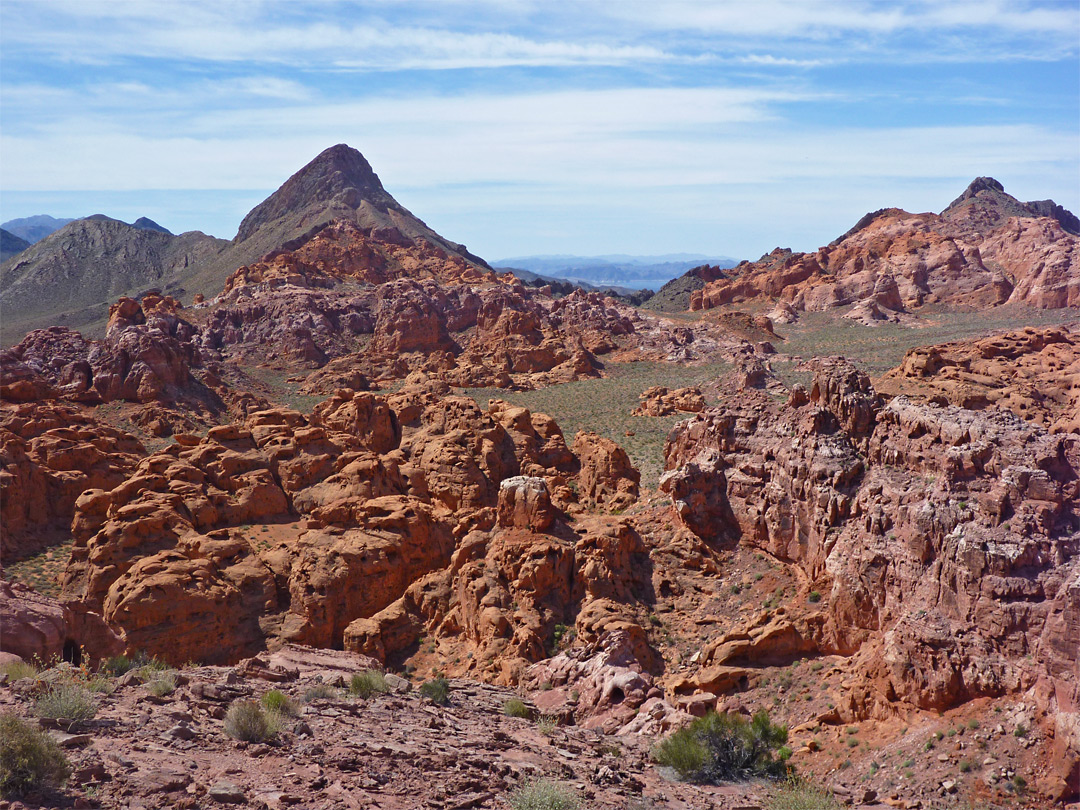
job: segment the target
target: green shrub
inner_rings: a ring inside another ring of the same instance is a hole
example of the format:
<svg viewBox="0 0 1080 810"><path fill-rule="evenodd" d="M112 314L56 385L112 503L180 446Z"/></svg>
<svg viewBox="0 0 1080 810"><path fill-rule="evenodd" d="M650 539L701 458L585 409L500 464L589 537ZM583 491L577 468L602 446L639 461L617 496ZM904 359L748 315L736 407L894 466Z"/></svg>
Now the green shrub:
<svg viewBox="0 0 1080 810"><path fill-rule="evenodd" d="M527 781L514 790L507 798L512 810L578 810L580 802L575 791L568 787L548 779L537 779Z"/></svg>
<svg viewBox="0 0 1080 810"><path fill-rule="evenodd" d="M450 701L450 685L446 678L442 677L438 677L422 684L419 689L420 694L434 703L440 705L447 705Z"/></svg>
<svg viewBox="0 0 1080 810"><path fill-rule="evenodd" d="M51 720L74 721L89 720L96 715L97 707L93 696L90 691L78 684L67 682L52 684L46 692L35 700L33 710L38 717Z"/></svg>
<svg viewBox="0 0 1080 810"><path fill-rule="evenodd" d="M299 713L299 708L294 700L280 690L275 689L267 692L261 697L261 702L265 709L283 716L297 716Z"/></svg>
<svg viewBox="0 0 1080 810"><path fill-rule="evenodd" d="M177 673L173 670L161 671L145 683L147 690L152 694L159 697L164 697L173 693L177 686Z"/></svg>
<svg viewBox="0 0 1080 810"><path fill-rule="evenodd" d="M107 674L113 676L118 676L126 673L134 667L135 663L125 655L121 654L109 658L102 663L99 670Z"/></svg>
<svg viewBox="0 0 1080 810"><path fill-rule="evenodd" d="M1022 723L1015 728L1014 732L1014 736L1018 738L1023 738L1027 736L1028 730L1026 726Z"/></svg>
<svg viewBox="0 0 1080 810"><path fill-rule="evenodd" d="M227 734L235 739L250 742L264 742L276 736L278 729L277 718L264 710L260 703L252 700L241 700L233 703L227 712L224 722L224 727Z"/></svg>
<svg viewBox="0 0 1080 810"><path fill-rule="evenodd" d="M54 740L47 734L18 718L10 715L0 715L0 794L6 798L16 797L37 789L63 785L70 773L69 763Z"/></svg>
<svg viewBox="0 0 1080 810"><path fill-rule="evenodd" d="M809 593L808 598L809 603L816 603L820 602L821 598L821 592L814 590Z"/></svg>
<svg viewBox="0 0 1080 810"><path fill-rule="evenodd" d="M9 681L12 682L25 678L35 678L39 673L38 668L31 663L19 660L6 663L0 666L0 674L7 675Z"/></svg>
<svg viewBox="0 0 1080 810"><path fill-rule="evenodd" d="M353 675L350 681L349 688L349 693L360 698L367 699L376 694L382 694L391 691L383 673L375 670L367 670Z"/></svg>
<svg viewBox="0 0 1080 810"><path fill-rule="evenodd" d="M513 698L506 701L503 705L503 712L506 716L526 719L530 718L532 713L526 704L521 699Z"/></svg>
<svg viewBox="0 0 1080 810"><path fill-rule="evenodd" d="M555 715L549 714L541 714L537 720L537 728L540 733L545 736L551 736L554 732L558 725L558 719Z"/></svg>
<svg viewBox="0 0 1080 810"><path fill-rule="evenodd" d="M779 787L767 801L765 805L766 810L841 810L841 805L827 789L800 779L789 779Z"/></svg>
<svg viewBox="0 0 1080 810"><path fill-rule="evenodd" d="M653 757L658 764L673 768L682 780L713 784L759 777L777 778L789 772L785 761L773 758L773 752L787 742L788 733L785 726L771 724L767 711L761 710L749 721L737 714L711 712L665 739L654 748Z"/></svg>

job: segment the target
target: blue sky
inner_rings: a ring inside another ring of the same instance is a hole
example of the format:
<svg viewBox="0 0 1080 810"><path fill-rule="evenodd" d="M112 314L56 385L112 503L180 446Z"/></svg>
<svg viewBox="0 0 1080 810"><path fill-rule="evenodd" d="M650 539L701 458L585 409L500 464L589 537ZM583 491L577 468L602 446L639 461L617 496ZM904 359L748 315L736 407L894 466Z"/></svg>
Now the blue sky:
<svg viewBox="0 0 1080 810"><path fill-rule="evenodd" d="M5 0L0 5L0 220L40 213L74 217L100 212L126 220L146 215L175 231L197 229L231 239L246 212L322 149L343 141L363 151L392 195L435 229L489 259L537 253L703 253L754 258L778 245L813 250L848 229L865 211L893 205L915 211L940 210L977 175L994 175L1019 199L1052 198L1077 212L1080 202L1080 0L951 0L880 2L853 0L757 0L753 2L493 0L489 2L310 2L275 0Z"/></svg>

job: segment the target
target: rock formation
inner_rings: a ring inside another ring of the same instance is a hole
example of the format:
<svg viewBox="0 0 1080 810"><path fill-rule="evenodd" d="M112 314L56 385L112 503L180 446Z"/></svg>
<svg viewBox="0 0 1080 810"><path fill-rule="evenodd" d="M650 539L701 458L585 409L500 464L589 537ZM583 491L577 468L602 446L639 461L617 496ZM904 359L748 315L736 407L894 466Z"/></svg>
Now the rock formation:
<svg viewBox="0 0 1080 810"><path fill-rule="evenodd" d="M1043 717L1056 719L1058 737L1076 753L1080 746L1071 728L1079 694L1069 672L1076 666L1069 617L1075 613L1080 531L1080 440L1076 434L1052 434L1006 410L920 404L902 395L883 403L864 376L844 362L818 362L811 396L782 405L751 390L682 424L669 439L664 488L672 494L680 521L710 543L745 543L796 565L806 578L804 588L826 594L824 623L788 627L787 655L833 653L852 657L861 680L841 713L851 717L885 717L911 708L943 710L980 697L1027 693L1035 695ZM709 653L695 682L708 687L706 668L739 659Z"/></svg>
<svg viewBox="0 0 1080 810"><path fill-rule="evenodd" d="M899 209L883 209L866 216L844 236L814 253L793 253L779 248L755 262L738 265L728 278L719 279L692 293L689 309L697 310L757 299L780 299L795 310L818 311L855 304L861 309L852 316L865 322L890 318L933 302L970 310L1014 303L1042 309L1076 306L1080 299L1080 251L1075 230L1069 230L1076 217L1037 203L1023 204L1008 196L993 179L980 178L942 214L910 214Z"/></svg>

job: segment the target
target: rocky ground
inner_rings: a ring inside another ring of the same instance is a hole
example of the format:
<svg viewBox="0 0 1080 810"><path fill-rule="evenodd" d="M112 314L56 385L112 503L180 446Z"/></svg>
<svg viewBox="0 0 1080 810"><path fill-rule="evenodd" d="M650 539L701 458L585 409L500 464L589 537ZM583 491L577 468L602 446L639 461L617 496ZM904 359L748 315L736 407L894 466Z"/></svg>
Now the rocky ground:
<svg viewBox="0 0 1080 810"><path fill-rule="evenodd" d="M68 789L9 803L2 807L205 808L234 805L258 808L506 808L508 794L531 779L547 778L579 797L584 806L600 808L655 807L724 809L760 807L770 789L765 785L698 787L670 781L648 761L649 737L607 735L600 731L505 715L506 702L521 697L515 690L452 679L447 706L422 697L408 680L390 677L392 692L363 698L350 696L346 687L352 675L378 663L350 654L291 647L232 668L186 667L176 674L176 690L164 696L154 695L137 672L111 679L112 694L99 694L96 717L49 731L65 749L75 771ZM280 733L266 742L241 742L227 735L223 718L232 701L258 698L275 688L295 701L295 714L282 717ZM25 716L34 686L29 679L0 687L1 710Z"/></svg>

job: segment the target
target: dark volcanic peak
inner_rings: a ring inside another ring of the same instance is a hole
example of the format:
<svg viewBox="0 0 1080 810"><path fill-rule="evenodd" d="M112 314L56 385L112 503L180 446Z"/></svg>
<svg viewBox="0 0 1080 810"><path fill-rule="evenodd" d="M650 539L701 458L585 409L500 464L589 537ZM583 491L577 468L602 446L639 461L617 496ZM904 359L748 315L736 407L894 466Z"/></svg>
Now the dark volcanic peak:
<svg viewBox="0 0 1080 810"><path fill-rule="evenodd" d="M339 144L325 150L309 163L293 175L272 195L248 214L241 223L235 242L241 242L251 237L263 225L315 206L329 205L357 209L365 202L379 210L397 209L403 210L385 190L371 166L359 151L344 144Z"/></svg>
<svg viewBox="0 0 1080 810"><path fill-rule="evenodd" d="M397 202L385 189L370 165L360 152L344 144L339 144L324 151L290 178L272 195L253 209L243 220L234 242L236 249L228 254L229 258L244 258L237 266L286 245L297 246L297 241L305 241L326 225L337 219L350 221L384 240L404 245L426 242L485 269L490 269L486 262L470 253L464 246L444 239Z"/></svg>
<svg viewBox="0 0 1080 810"><path fill-rule="evenodd" d="M136 228L142 230L155 231L161 233L172 235L172 232L147 217L141 217L131 224Z"/></svg>

